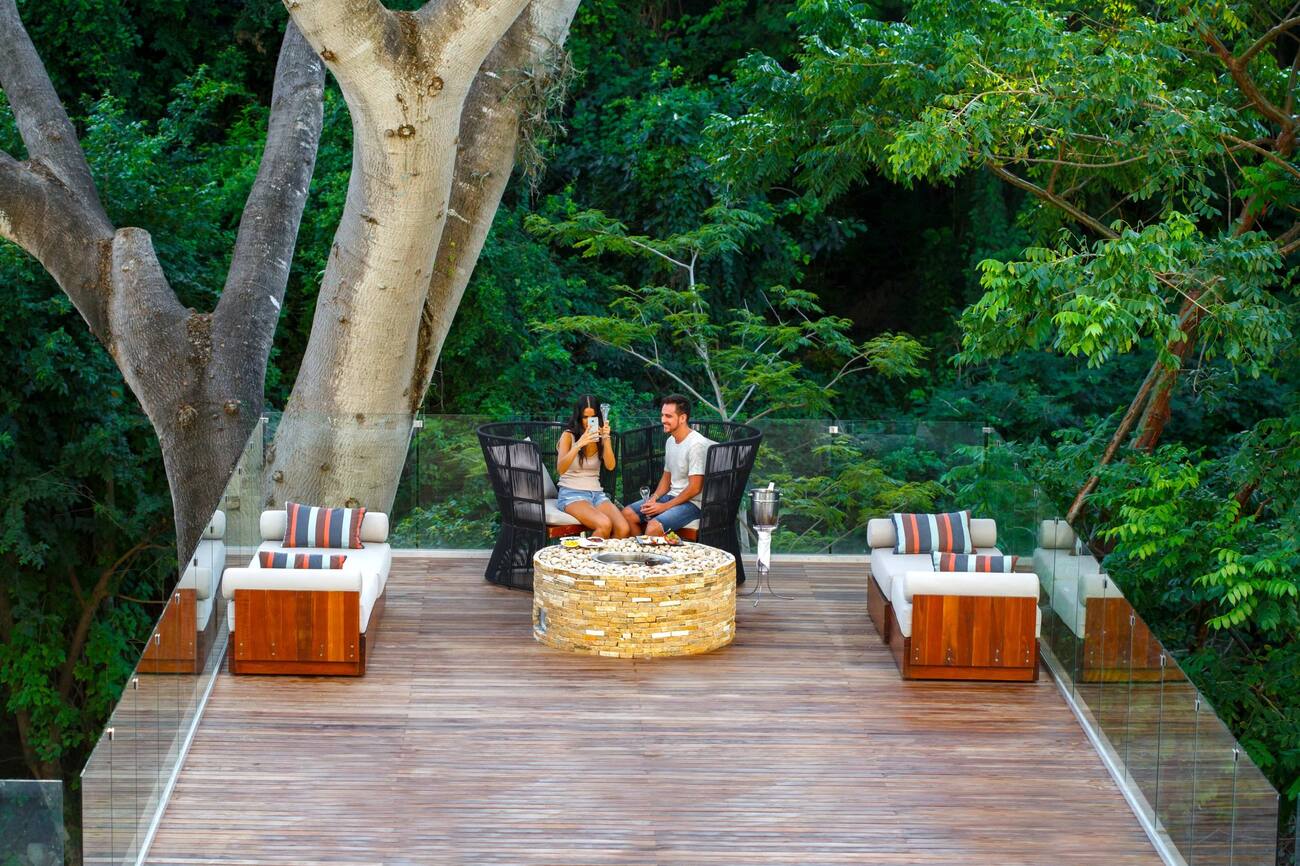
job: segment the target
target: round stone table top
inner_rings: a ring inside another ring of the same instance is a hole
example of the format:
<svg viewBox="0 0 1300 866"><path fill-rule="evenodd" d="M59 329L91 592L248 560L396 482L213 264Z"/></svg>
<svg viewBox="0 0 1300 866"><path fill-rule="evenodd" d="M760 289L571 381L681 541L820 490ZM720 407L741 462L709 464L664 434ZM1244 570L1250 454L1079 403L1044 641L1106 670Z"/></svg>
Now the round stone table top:
<svg viewBox="0 0 1300 866"><path fill-rule="evenodd" d="M699 654L727 645L734 636L735 602L735 563L733 555L710 546L688 543L677 546L644 546L630 540L611 540L599 549L546 547L534 555L534 635L543 644L573 652L614 657L635 658ZM598 562L595 553L648 553L671 558L669 563L654 565Z"/></svg>

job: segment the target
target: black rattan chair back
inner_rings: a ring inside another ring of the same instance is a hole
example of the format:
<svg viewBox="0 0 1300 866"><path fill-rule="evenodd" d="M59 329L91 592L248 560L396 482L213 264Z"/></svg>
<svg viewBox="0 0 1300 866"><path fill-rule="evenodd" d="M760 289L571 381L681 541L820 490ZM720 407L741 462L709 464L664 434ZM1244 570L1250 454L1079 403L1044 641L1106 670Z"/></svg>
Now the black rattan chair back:
<svg viewBox="0 0 1300 866"><path fill-rule="evenodd" d="M736 556L737 581L742 584L745 578L739 543L737 518L762 438L761 431L749 425L720 421L691 422L693 428L715 443L708 451L704 484L701 494L702 505L698 541L725 550ZM619 457L625 502L637 500L640 486L655 488L664 472L664 447L666 436L658 424L624 432L621 437L622 452Z"/></svg>
<svg viewBox="0 0 1300 866"><path fill-rule="evenodd" d="M530 421L512 421L482 425L477 431L489 478L497 503L501 523L485 577L488 581L498 585L532 591L532 556L548 541L545 519L545 499L554 494L545 489L542 467L553 473L558 440L566 427L562 422ZM617 471L607 471L602 466L601 481L607 493L612 497Z"/></svg>

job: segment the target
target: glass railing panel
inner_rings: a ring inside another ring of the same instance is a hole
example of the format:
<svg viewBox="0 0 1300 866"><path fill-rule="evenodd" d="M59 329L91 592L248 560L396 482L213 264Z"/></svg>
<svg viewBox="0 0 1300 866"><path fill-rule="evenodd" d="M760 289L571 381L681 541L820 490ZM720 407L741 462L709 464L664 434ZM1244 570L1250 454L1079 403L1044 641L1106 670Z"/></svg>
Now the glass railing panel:
<svg viewBox="0 0 1300 866"><path fill-rule="evenodd" d="M62 866L64 859L63 786L59 781L0 780L0 864L22 864L26 866Z"/></svg>
<svg viewBox="0 0 1300 866"><path fill-rule="evenodd" d="M1196 689L1177 665L1170 662L1166 667L1162 684L1162 706L1160 743L1158 755L1158 781L1155 811L1161 827L1180 851L1190 851L1195 797L1196 742L1199 696Z"/></svg>
<svg viewBox="0 0 1300 866"><path fill-rule="evenodd" d="M393 510L393 547L460 549L489 548L494 543L497 522L496 506L476 432L478 427L493 420L482 416L424 415L416 420Z"/></svg>
<svg viewBox="0 0 1300 866"><path fill-rule="evenodd" d="M1085 682L1097 684L1096 719L1120 762L1126 762L1129 737L1129 714L1132 684L1135 674L1132 655L1136 613L1112 580L1108 579L1103 584L1101 597L1088 600L1082 675Z"/></svg>
<svg viewBox="0 0 1300 866"><path fill-rule="evenodd" d="M1278 836L1279 810L1279 795L1265 776L1238 745L1233 754L1234 770L1232 789L1232 810L1230 826L1230 863L1234 866L1272 866L1276 862L1281 863ZM1300 863L1300 853L1292 846L1289 860Z"/></svg>
<svg viewBox="0 0 1300 866"><path fill-rule="evenodd" d="M1193 780L1192 811L1187 862L1196 866L1229 866L1233 863L1232 848L1232 835L1235 800L1236 766L1238 753L1236 741L1208 704L1203 699L1198 708L1195 738L1195 764Z"/></svg>
<svg viewBox="0 0 1300 866"><path fill-rule="evenodd" d="M81 847L84 863L133 864L149 842L179 769L208 691L221 666L227 642L226 605L220 594L221 575L229 561L246 561L257 544L263 470L264 425L257 424L220 501L194 550L178 568L169 568L166 574L136 575L128 583L147 605L150 593L156 593L158 618L147 637L138 663L80 777L83 832Z"/></svg>
<svg viewBox="0 0 1300 866"><path fill-rule="evenodd" d="M1156 668L1150 681L1134 682L1130 691L1128 734L1125 765L1123 771L1132 788L1140 794L1139 807L1146 819L1154 824L1159 797L1164 709L1164 677L1171 664L1169 657L1162 652L1157 655Z"/></svg>

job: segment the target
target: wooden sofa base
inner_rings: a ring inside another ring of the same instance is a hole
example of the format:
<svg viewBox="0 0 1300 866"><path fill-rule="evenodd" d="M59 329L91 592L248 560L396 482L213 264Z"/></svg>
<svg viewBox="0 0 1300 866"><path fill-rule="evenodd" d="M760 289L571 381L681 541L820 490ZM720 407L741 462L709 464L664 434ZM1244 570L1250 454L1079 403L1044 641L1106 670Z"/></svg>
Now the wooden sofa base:
<svg viewBox="0 0 1300 866"><path fill-rule="evenodd" d="M1029 682L1038 680L1039 662L1036 636L1036 600L1031 598L919 595L913 599L913 636L904 637L895 610L890 610L889 644L902 678L909 680L967 680Z"/></svg>
<svg viewBox="0 0 1300 866"><path fill-rule="evenodd" d="M360 593L355 591L317 591L237 589L235 593L235 629L230 636L229 671L234 674L363 676L366 669L368 644L383 611L385 597L381 594L373 606L367 632L360 632Z"/></svg>
<svg viewBox="0 0 1300 866"><path fill-rule="evenodd" d="M175 591L159 622L156 632L157 637L150 640L138 665L138 671L144 673L167 673L190 674L202 672L207 659L207 653L215 639L218 618L214 610L203 632L197 632L197 597L195 589L181 589Z"/></svg>
<svg viewBox="0 0 1300 866"><path fill-rule="evenodd" d="M868 585L867 600L868 615L880 636L882 643L889 644L891 627L894 618L891 604L884 594L873 575L868 575L867 581Z"/></svg>

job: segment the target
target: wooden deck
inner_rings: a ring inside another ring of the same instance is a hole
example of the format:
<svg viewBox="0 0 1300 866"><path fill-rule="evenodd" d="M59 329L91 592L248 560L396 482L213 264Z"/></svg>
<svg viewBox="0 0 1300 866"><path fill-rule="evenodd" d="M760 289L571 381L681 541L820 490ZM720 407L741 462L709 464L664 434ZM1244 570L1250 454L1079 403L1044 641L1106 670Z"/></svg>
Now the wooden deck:
<svg viewBox="0 0 1300 866"><path fill-rule="evenodd" d="M708 656L646 662L576 657L540 646L530 636L530 596L487 585L480 559L398 558L368 672L363 679L220 677L152 849L150 862L161 864L639 864L646 866L777 864L1158 864L1159 860L1046 672L1036 684L904 683L865 614L865 565L778 563L776 587L795 600L740 601L736 644Z"/></svg>

